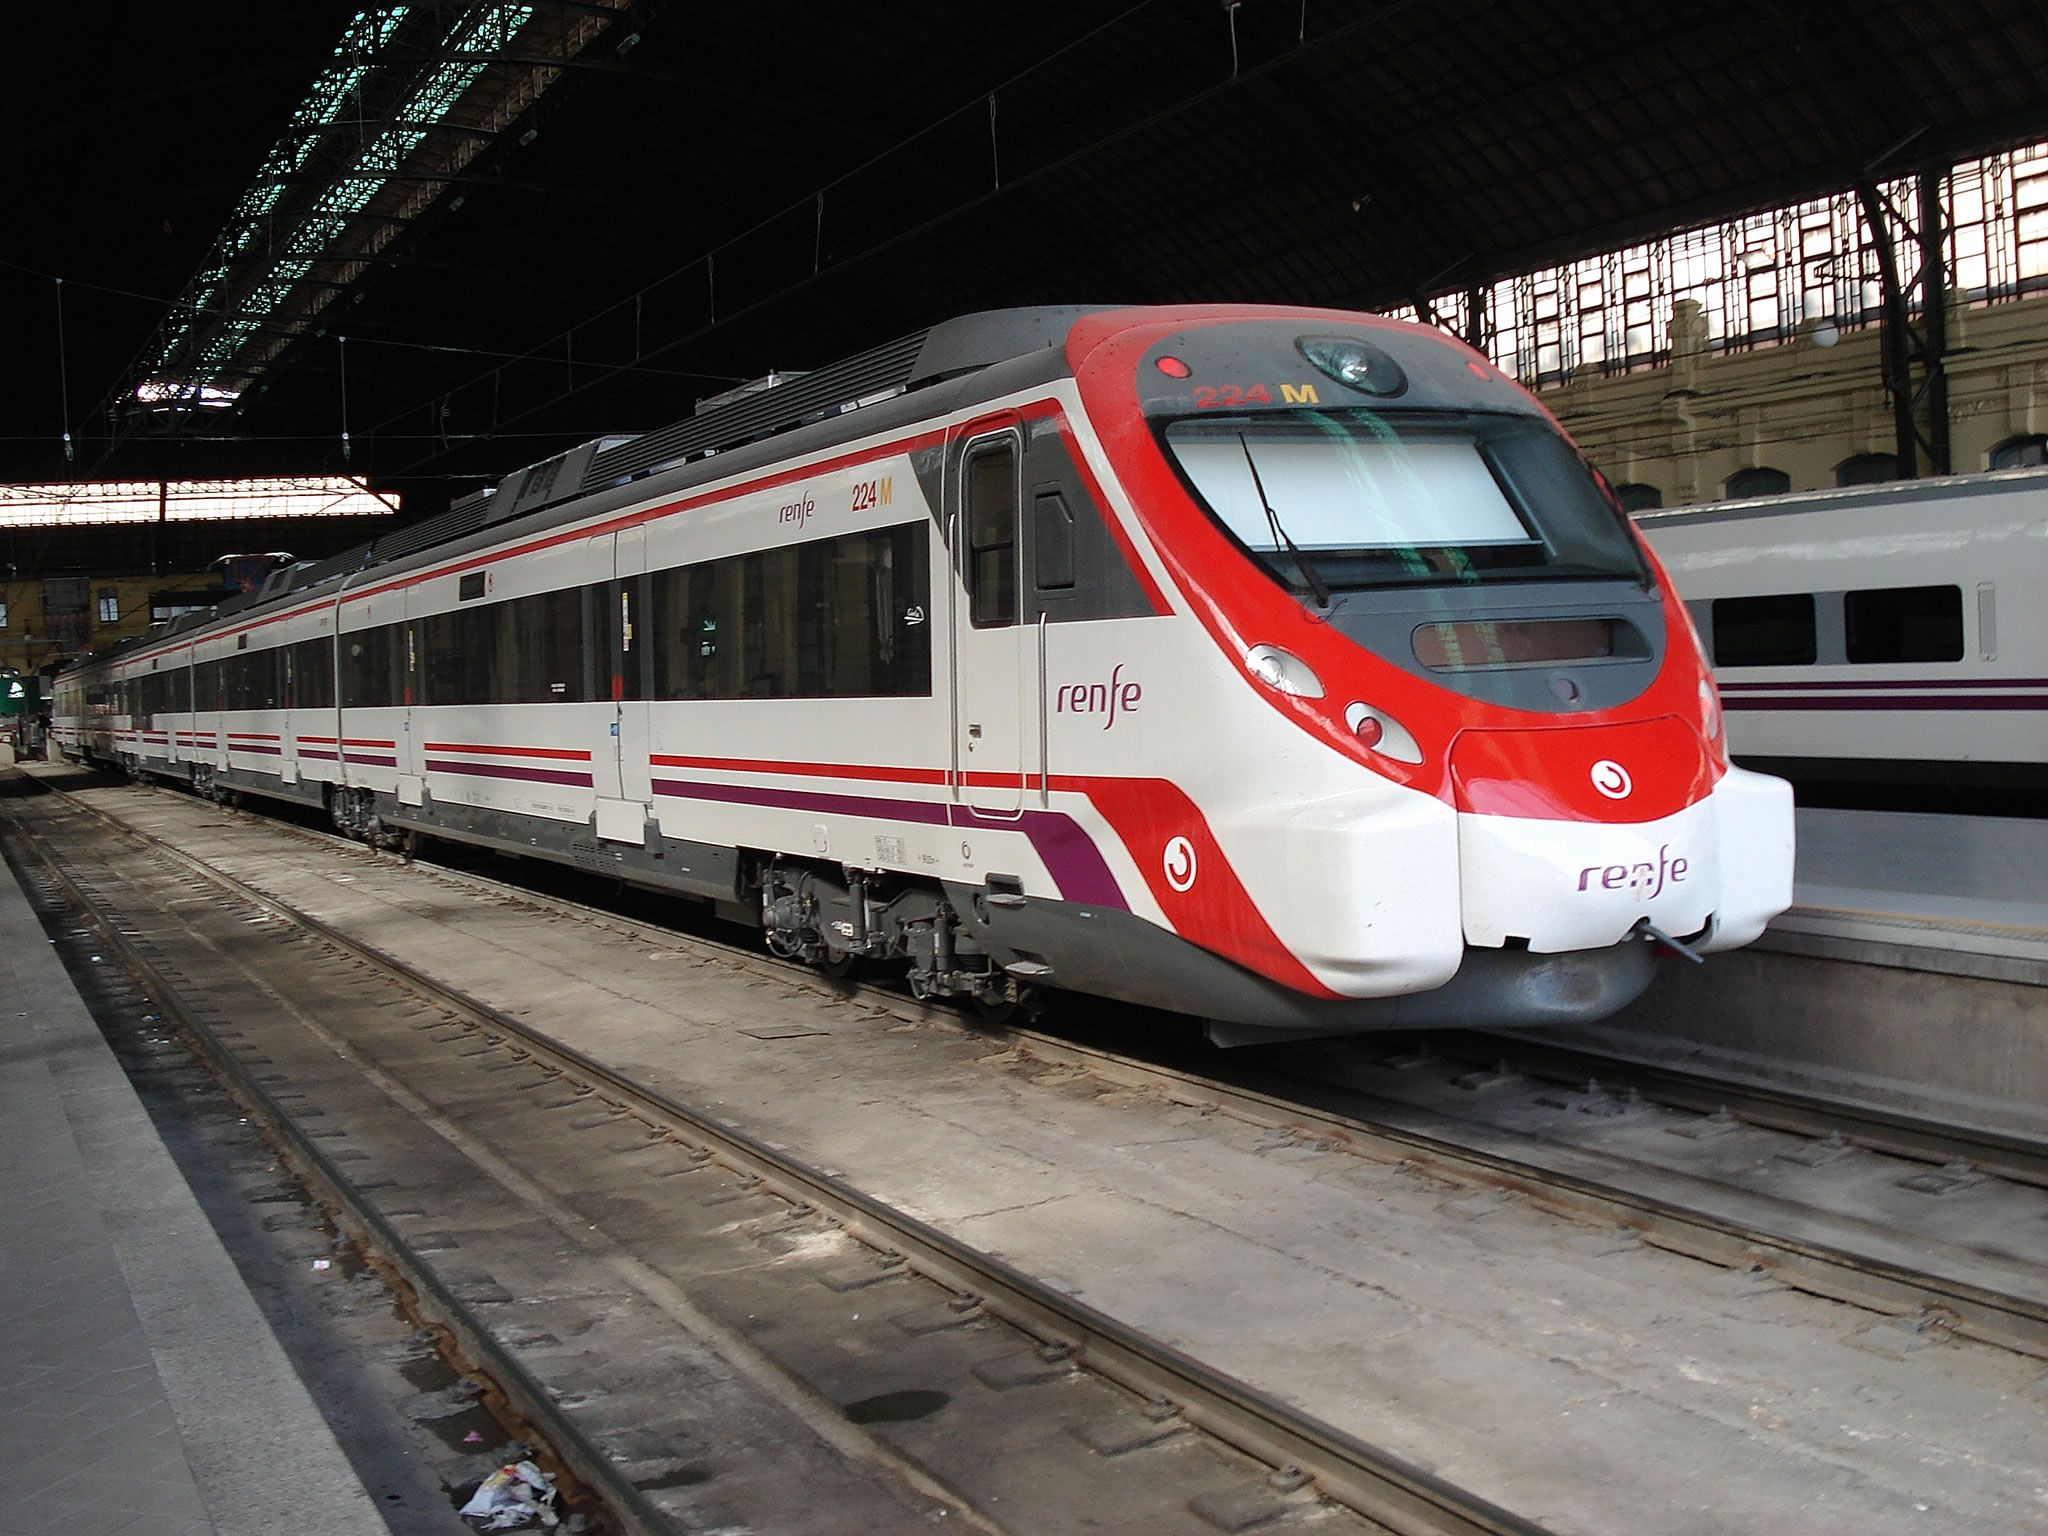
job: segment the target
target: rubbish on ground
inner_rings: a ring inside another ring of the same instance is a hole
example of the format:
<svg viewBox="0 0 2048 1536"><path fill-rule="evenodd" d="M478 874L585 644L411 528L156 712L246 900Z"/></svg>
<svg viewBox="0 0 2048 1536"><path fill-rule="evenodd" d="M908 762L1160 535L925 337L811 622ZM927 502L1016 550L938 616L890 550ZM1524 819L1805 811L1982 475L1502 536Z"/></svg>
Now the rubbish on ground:
<svg viewBox="0 0 2048 1536"><path fill-rule="evenodd" d="M471 1430L464 1437L463 1444L481 1444L484 1438L481 1433L475 1430Z"/></svg>
<svg viewBox="0 0 2048 1536"><path fill-rule="evenodd" d="M465 1517L484 1520L481 1531L509 1531L536 1519L543 1527L552 1528L560 1522L553 1506L556 1495L552 1476L538 1468L532 1461L524 1460L502 1466L488 1477L458 1512Z"/></svg>
<svg viewBox="0 0 2048 1536"><path fill-rule="evenodd" d="M316 1258L311 1261L311 1268L316 1271L322 1271L331 1268L332 1261L325 1258Z"/></svg>

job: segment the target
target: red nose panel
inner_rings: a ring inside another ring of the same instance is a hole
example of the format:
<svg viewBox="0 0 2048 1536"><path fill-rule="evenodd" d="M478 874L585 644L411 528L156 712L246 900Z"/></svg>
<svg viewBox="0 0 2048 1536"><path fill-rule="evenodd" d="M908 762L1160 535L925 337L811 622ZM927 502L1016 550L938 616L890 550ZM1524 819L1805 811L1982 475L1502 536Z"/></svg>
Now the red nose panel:
<svg viewBox="0 0 2048 1536"><path fill-rule="evenodd" d="M1510 731L1469 729L1458 736L1449 755L1456 805L1461 811L1529 818L1629 823L1654 820L1673 814L1705 797L1715 777L1715 765L1693 728L1683 720L1669 717L1623 725Z"/></svg>

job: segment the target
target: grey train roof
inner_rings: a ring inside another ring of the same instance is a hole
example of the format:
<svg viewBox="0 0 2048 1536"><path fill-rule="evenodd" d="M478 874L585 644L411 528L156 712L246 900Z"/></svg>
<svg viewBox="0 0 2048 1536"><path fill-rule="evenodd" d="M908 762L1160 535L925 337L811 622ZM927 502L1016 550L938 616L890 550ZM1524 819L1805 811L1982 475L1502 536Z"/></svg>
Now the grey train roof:
<svg viewBox="0 0 2048 1536"><path fill-rule="evenodd" d="M328 558L273 571L258 590L225 600L209 613L186 614L90 659L98 665L248 611L294 600L368 569L422 563L499 541L516 520L530 532L744 469L754 460L772 461L852 434L851 424L839 425L862 401L860 431L885 428L892 418L928 415L936 403L923 397L908 409L888 410L895 398L968 378L993 366L1058 348L1075 319L1113 306L1062 306L997 310L952 319L769 389L714 407L670 426L635 436L599 438L508 474L497 486L470 493L437 516ZM819 427L815 442L783 442L782 435L806 427ZM708 458L738 453L741 459L708 466Z"/></svg>

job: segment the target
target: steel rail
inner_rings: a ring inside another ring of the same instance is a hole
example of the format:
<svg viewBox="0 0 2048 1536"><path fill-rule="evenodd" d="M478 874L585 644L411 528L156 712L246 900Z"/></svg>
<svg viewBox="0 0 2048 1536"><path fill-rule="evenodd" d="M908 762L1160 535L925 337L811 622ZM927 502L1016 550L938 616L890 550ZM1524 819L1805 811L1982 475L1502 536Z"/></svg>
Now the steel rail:
<svg viewBox="0 0 2048 1536"><path fill-rule="evenodd" d="M1935 1164L1968 1161L1975 1169L2018 1183L2048 1187L2048 1143L2006 1133L1948 1125L1921 1116L1592 1051L1474 1029L1432 1043L1431 1050L1448 1058L1462 1046L1476 1066L1505 1061L1521 1074L1570 1086L1598 1076L1609 1089L1634 1089L1645 1101L1703 1115L1723 1110L1744 1123L1817 1139L1837 1135L1847 1144L1892 1156ZM653 942L713 949L723 960L839 1000L854 999L911 1022L958 1018L953 1009L916 1002L895 988L825 980L809 967L705 934L686 932L422 857L411 861L437 878L557 912ZM353 838L288 821L273 821L277 831L373 861L384 857ZM1011 1024L993 1032L1050 1050L1067 1044L1063 1037ZM126 823L62 790L53 790L108 825L132 832ZM551 865L555 868L603 878L574 866Z"/></svg>
<svg viewBox="0 0 2048 1536"><path fill-rule="evenodd" d="M1815 1138L1839 1134L1847 1143L1894 1156L1933 1163L1961 1161L2013 1182L2048 1187L2048 1145L2026 1137L1976 1128L1947 1127L1919 1116L1841 1100L1823 1100L1797 1092L1569 1046L1478 1031L1431 1047L1437 1054L1486 1065L1501 1061L1523 1075L1570 1085L1598 1075L1606 1087L1633 1088L1644 1100L1680 1110L1710 1114L1722 1110L1749 1124Z"/></svg>
<svg viewBox="0 0 2048 1536"><path fill-rule="evenodd" d="M8 817L20 845L30 851L162 1010L196 1041L232 1093L283 1141L302 1178L371 1251L393 1266L410 1289L420 1316L447 1329L461 1358L496 1387L520 1420L534 1428L549 1450L606 1508L628 1536L673 1536L674 1526L576 1425L536 1378L451 1289L403 1235L351 1181L186 1000L179 985L146 951L135 935L63 858L9 808Z"/></svg>
<svg viewBox="0 0 2048 1536"><path fill-rule="evenodd" d="M107 817L112 826L234 896L395 978L431 1002L468 1019L486 1039L514 1043L538 1063L591 1083L600 1098L757 1182L767 1192L825 1213L878 1254L883 1265L912 1269L1042 1342L1047 1358L1089 1369L1152 1401L1170 1404L1185 1422L1267 1465L1291 1488L1305 1478L1323 1496L1406 1536L1549 1536L1547 1529L1207 1364L727 1123L640 1085L572 1046L198 859L160 838Z"/></svg>
<svg viewBox="0 0 2048 1536"><path fill-rule="evenodd" d="M1769 1230L1601 1180L1576 1175L1343 1108L1312 1102L1318 1093L1364 1099L1370 1095L1296 1081L1258 1088L1183 1064L1141 1060L1109 1048L1009 1025L998 1034L1045 1060L1084 1069L1117 1084L1160 1092L1179 1101L1218 1107L1252 1123L1325 1135L1350 1151L1382 1161L1404 1161L1456 1182L1509 1191L1556 1215L1626 1230L1647 1244L1730 1269L1760 1269L1792 1288L1888 1315L1908 1317L2029 1356L2048 1359L2048 1303L1811 1239ZM902 1017L944 1017L875 987L832 988L806 968L465 872L435 868L436 875L662 943L712 949L730 962L828 996L853 997ZM265 903L273 900L155 837L60 790L53 790L115 830L163 850L200 873ZM296 827L310 837L374 859L361 845Z"/></svg>

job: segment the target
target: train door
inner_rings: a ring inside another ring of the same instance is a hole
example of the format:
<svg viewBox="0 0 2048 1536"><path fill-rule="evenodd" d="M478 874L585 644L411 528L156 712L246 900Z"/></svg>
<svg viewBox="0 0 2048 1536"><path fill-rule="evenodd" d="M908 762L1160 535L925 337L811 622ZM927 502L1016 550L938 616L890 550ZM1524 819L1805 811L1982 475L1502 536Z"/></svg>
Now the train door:
<svg viewBox="0 0 2048 1536"><path fill-rule="evenodd" d="M637 626L645 554L645 531L638 527L590 539L590 570L609 574L590 588L590 643L597 672L596 696L607 703L598 713L603 734L593 745L593 775L596 794L596 830L601 840L643 845L650 806L647 709L642 701L641 672L642 637Z"/></svg>
<svg viewBox="0 0 2048 1536"><path fill-rule="evenodd" d="M1022 433L1012 419L995 426L980 422L965 436L948 481L953 503L949 517L949 542L966 603L956 603L952 631L954 751L954 797L980 814L1021 816L1027 747L1026 726L1037 714L1024 708L1024 628L1020 622L1020 529Z"/></svg>

